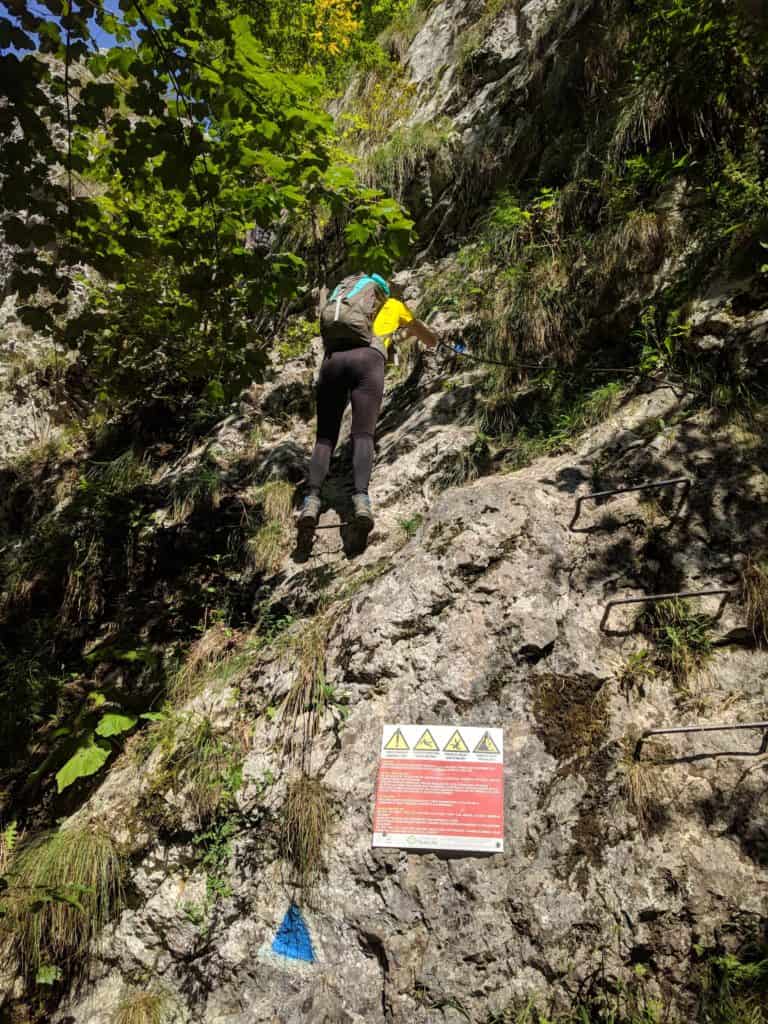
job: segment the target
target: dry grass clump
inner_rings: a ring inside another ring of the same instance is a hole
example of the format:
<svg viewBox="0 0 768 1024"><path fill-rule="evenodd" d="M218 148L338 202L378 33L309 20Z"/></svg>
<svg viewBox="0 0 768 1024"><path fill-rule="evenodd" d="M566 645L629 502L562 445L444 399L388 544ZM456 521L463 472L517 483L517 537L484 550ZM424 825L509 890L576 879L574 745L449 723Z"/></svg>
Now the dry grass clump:
<svg viewBox="0 0 768 1024"><path fill-rule="evenodd" d="M0 918L0 932L20 971L26 976L33 976L43 964L70 965L85 954L91 942L106 923L118 913L122 904L126 863L114 840L97 826L84 825L42 834L19 846L12 858L7 872L8 888L4 896L5 917Z"/></svg>
<svg viewBox="0 0 768 1024"><path fill-rule="evenodd" d="M294 486L285 481L273 481L261 486L259 495L263 516L262 524L245 542L250 561L255 569L260 572L271 573L276 571L282 563L289 545L293 523L293 506Z"/></svg>
<svg viewBox="0 0 768 1024"><path fill-rule="evenodd" d="M623 221L617 231L607 236L604 243L602 256L607 280L617 272L650 272L656 269L663 259L665 248L665 236L660 217L657 213L634 209Z"/></svg>
<svg viewBox="0 0 768 1024"><path fill-rule="evenodd" d="M242 637L238 632L222 623L214 623L190 648L184 663L171 679L169 685L169 695L173 704L182 704L200 692L205 684L228 679L241 668L244 659L236 653Z"/></svg>
<svg viewBox="0 0 768 1024"><path fill-rule="evenodd" d="M295 882L307 891L315 884L323 867L323 849L331 818L331 802L327 787L319 780L302 776L290 783L282 814L281 841L281 854L292 867Z"/></svg>
<svg viewBox="0 0 768 1024"><path fill-rule="evenodd" d="M640 760L635 757L636 740L631 739L626 742L625 753L620 763L621 777L621 791L629 809L636 817L641 828L645 830L658 820L663 802L668 794L668 786L658 765L651 760Z"/></svg>
<svg viewBox="0 0 768 1024"><path fill-rule="evenodd" d="M117 1009L112 1024L164 1024L169 1020L174 1008L174 1001L168 993L155 991L145 992L133 991L122 1000Z"/></svg>
<svg viewBox="0 0 768 1024"><path fill-rule="evenodd" d="M283 645L284 652L292 656L295 670L294 681L282 705L281 722L284 749L288 753L300 753L302 761L309 750L313 739L317 733L326 707L328 692L325 674L325 664L329 627L328 616L319 615L284 636Z"/></svg>
<svg viewBox="0 0 768 1024"><path fill-rule="evenodd" d="M742 598L746 607L748 624L756 644L762 647L768 646L768 559L757 559L750 556L743 571L741 580Z"/></svg>

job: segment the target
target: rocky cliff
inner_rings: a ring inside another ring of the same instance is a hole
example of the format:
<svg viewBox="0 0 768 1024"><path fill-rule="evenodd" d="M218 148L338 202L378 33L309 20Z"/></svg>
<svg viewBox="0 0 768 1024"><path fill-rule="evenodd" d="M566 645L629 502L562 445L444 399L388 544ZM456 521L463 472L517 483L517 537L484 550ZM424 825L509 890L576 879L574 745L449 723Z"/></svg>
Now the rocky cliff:
<svg viewBox="0 0 768 1024"><path fill-rule="evenodd" d="M152 421L117 425L78 483L72 460L39 464L32 484L10 465L4 509L8 550L34 568L4 583L5 627L21 632L53 602L66 624L59 652L82 651L87 667L72 679L63 710L99 704L144 722L105 757L106 769L55 794L52 772L27 779L24 758L6 774L5 813L40 800L28 826L105 839L116 860L99 874L98 928L71 936L72 903L54 904L48 937L16 932L0 998L4 1019L83 1024L173 1020L204 1024L442 1024L576 1020L588 1022L760 1021L767 921L768 801L761 730L667 735L636 744L646 729L768 720L767 612L760 603L768 473L764 407L712 402L711 379L682 380L660 361L645 375L597 363L578 402L551 407L560 380L545 367L506 379L488 332L487 310L455 299L455 281L467 292L490 273L456 250L503 174L564 159L560 103L572 66L592 66L603 6L559 0L487 5L446 0L432 6L401 58L410 104L398 131L447 119L448 170L431 148L400 168L400 186L416 205L426 251L417 269L398 278L410 302L470 346L464 354L406 352L389 371L371 493L378 520L364 552L347 532L349 445L346 431L332 467L321 525L310 552L294 546L290 514L312 441L313 383L320 343L276 355L266 381L246 391L226 421L178 440ZM499 726L505 739L505 852L491 857L371 849L372 803L384 722ZM640 259L634 235L578 326L602 323L586 349L623 359L622 326L669 284L702 239L683 230L690 209L680 182L665 188L646 218L656 233ZM728 272L702 283L685 310L692 352L714 353L729 388L748 384L763 365L768 322L759 281ZM279 955L272 942L294 906L306 925L312 952L305 960ZM700 589L720 593L651 610L610 601ZM30 998L25 980L59 955L49 997ZM675 478L678 485L580 503L588 493ZM139 441L143 454L137 464L119 454ZM42 524L29 552L26 517ZM730 998L745 1016L717 1016ZM527 352L546 362L553 352L533 343ZM100 498L105 472L118 501ZM733 966L758 963L751 983ZM570 352L563 374L584 356ZM94 509L110 526L98 533Z"/></svg>

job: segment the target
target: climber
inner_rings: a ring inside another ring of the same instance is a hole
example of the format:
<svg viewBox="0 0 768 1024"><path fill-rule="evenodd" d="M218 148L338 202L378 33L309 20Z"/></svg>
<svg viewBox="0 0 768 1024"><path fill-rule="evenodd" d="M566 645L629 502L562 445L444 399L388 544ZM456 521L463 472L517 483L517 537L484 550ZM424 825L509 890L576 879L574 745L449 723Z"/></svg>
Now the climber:
<svg viewBox="0 0 768 1024"><path fill-rule="evenodd" d="M298 525L299 531L311 533L317 525L321 507L320 492L329 468L330 459L337 442L342 418L349 399L352 407L353 481L353 513L355 525L366 533L373 527L373 515L368 490L374 455L374 432L383 394L387 350L394 332L402 327L429 348L436 346L437 337L427 326L417 319L403 303L392 296L389 284L378 274L369 275L358 273L342 280L322 306L320 320L324 351L317 387L317 435L309 469L309 491L299 512Z"/></svg>

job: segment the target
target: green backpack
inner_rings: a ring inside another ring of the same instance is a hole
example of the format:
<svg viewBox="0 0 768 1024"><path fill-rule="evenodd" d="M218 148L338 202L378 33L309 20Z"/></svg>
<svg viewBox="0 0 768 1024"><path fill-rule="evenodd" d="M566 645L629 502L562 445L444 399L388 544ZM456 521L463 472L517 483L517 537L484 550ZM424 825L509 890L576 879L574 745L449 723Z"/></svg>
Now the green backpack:
<svg viewBox="0 0 768 1024"><path fill-rule="evenodd" d="M357 273L342 280L331 294L320 314L320 325L325 351L332 352L370 345L372 341L372 327L377 314L389 297L391 291L386 281L377 274L371 275Z"/></svg>

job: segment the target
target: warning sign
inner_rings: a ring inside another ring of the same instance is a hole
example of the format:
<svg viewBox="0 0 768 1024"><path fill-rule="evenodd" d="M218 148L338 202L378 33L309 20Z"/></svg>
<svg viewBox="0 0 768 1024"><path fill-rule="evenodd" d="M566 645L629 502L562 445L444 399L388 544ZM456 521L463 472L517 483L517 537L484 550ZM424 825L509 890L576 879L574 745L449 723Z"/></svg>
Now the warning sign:
<svg viewBox="0 0 768 1024"><path fill-rule="evenodd" d="M422 735L413 748L416 751L438 752L439 748L429 729L425 729Z"/></svg>
<svg viewBox="0 0 768 1024"><path fill-rule="evenodd" d="M492 754L499 754L499 750L490 734L487 730L483 735L480 741L474 748L474 753Z"/></svg>
<svg viewBox="0 0 768 1024"><path fill-rule="evenodd" d="M384 745L384 749L388 751L408 751L410 748L401 731L398 727L392 734L388 741Z"/></svg>
<svg viewBox="0 0 768 1024"><path fill-rule="evenodd" d="M452 735L443 749L447 752L454 753L469 753L469 748L465 742L460 732L457 729Z"/></svg>
<svg viewBox="0 0 768 1024"><path fill-rule="evenodd" d="M472 852L502 852L504 840L503 798L503 731L485 727L390 724L384 726L374 811L373 846L450 850Z"/></svg>

